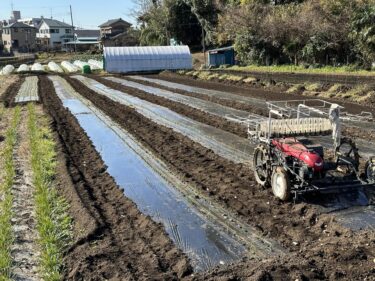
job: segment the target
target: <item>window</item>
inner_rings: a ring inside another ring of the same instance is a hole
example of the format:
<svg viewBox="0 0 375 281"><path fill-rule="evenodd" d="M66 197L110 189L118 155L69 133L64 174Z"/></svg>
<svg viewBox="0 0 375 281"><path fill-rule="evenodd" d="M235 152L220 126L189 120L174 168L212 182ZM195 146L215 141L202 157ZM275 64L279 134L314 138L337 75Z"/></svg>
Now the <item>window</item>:
<svg viewBox="0 0 375 281"><path fill-rule="evenodd" d="M72 31L71 29L65 29L65 33L69 34L73 32Z"/></svg>
<svg viewBox="0 0 375 281"><path fill-rule="evenodd" d="M18 33L16 32L18 32L18 28L14 28L14 32Z"/></svg>
<svg viewBox="0 0 375 281"><path fill-rule="evenodd" d="M6 46L7 45L7 41L3 41L3 45Z"/></svg>
<svg viewBox="0 0 375 281"><path fill-rule="evenodd" d="M51 34L54 33L56 34L59 33L60 30L58 29L50 29L50 32Z"/></svg>

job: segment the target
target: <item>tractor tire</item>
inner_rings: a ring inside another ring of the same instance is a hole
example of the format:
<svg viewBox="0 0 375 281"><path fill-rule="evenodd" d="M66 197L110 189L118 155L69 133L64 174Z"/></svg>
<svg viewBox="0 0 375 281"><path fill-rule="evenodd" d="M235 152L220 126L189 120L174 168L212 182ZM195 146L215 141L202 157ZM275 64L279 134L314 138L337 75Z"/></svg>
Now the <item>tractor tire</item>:
<svg viewBox="0 0 375 281"><path fill-rule="evenodd" d="M289 177L287 173L283 167L277 167L273 173L272 176L271 181L272 191L275 197L283 201L288 201L291 195L291 186Z"/></svg>
<svg viewBox="0 0 375 281"><path fill-rule="evenodd" d="M261 144L256 147L253 154L253 160L254 174L256 182L260 185L264 187L269 187L271 178L271 169L268 150L267 150L265 145Z"/></svg>

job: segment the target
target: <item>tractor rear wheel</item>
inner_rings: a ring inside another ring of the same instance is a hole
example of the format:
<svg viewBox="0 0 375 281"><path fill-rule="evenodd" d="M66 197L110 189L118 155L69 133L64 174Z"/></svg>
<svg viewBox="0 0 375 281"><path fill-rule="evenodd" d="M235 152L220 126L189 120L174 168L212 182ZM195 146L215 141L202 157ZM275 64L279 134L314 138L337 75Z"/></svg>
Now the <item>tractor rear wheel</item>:
<svg viewBox="0 0 375 281"><path fill-rule="evenodd" d="M269 161L269 154L265 146L261 144L256 147L254 151L253 158L253 165L254 169L255 179L258 184L262 186L269 186L270 181L271 169Z"/></svg>
<svg viewBox="0 0 375 281"><path fill-rule="evenodd" d="M277 167L273 173L272 176L271 183L273 194L279 199L283 201L287 201L290 198L291 194L291 186L289 177L287 173L283 167Z"/></svg>

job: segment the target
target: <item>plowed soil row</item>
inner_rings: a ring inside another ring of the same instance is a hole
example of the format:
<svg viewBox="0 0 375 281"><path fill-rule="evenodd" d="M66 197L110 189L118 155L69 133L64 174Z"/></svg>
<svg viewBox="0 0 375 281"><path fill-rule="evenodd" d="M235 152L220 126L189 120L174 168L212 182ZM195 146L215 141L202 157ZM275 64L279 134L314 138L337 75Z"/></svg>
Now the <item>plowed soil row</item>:
<svg viewBox="0 0 375 281"><path fill-rule="evenodd" d="M18 93L21 86L25 80L25 77L21 76L16 82L9 86L2 96L1 95L1 100L4 104L5 107L9 107L14 105L14 101L17 94Z"/></svg>
<svg viewBox="0 0 375 281"><path fill-rule="evenodd" d="M192 86L227 92L239 95L246 96L268 100L286 100L311 99L314 97L309 97L296 94L286 94L281 92L276 89L269 89L271 90L262 89L249 85L237 85L227 84L223 82L207 81L196 79L192 77L187 76L183 76L169 72L165 72L158 75L149 75L153 78L163 79L172 82L184 84ZM367 105L364 105L356 103L348 102L341 100L336 100L334 101L338 103L346 108L350 113L357 114L361 113L363 111L370 111L375 115L374 105L371 103ZM331 102L334 100L332 100L324 99Z"/></svg>
<svg viewBox="0 0 375 281"><path fill-rule="evenodd" d="M268 116L268 113L264 110L252 106L248 106L242 103L234 101L233 102L218 98L212 98L205 95L196 94L178 89L174 89L149 82L136 80L126 77L127 80L154 87L166 90L188 96L193 96L200 99L207 100L230 107L242 110L246 110L250 113L261 114L259 115ZM187 106L184 106L184 111L179 112L179 113L210 125L233 133L243 137L247 137L246 129L238 124L229 121L223 118L219 119L215 122L207 123L206 118L196 119L201 113L198 112L193 115L193 110L187 108ZM375 130L367 130L356 127L343 127L343 134L351 137L355 139L358 138L370 141L374 141L375 137ZM110 87L121 91L125 91L130 94L134 93L134 89L123 86L117 83L93 76L93 78ZM168 107L170 109L178 112L175 107L176 102L172 103L168 106L162 101L156 104ZM139 97L143 99L141 94ZM149 101L156 103L150 99ZM223 122L227 124L219 124Z"/></svg>
<svg viewBox="0 0 375 281"><path fill-rule="evenodd" d="M218 97L212 97L202 94L195 93L182 90L178 89L174 89L160 85L155 84L147 81L141 81L133 79L127 76L115 75L117 77L126 79L137 83L141 83L145 85L155 87L173 92L188 96L190 96L217 103L226 106L234 108L240 110L245 110L259 114L265 115L268 113L264 110L256 107L252 105L247 104L233 100L217 98ZM164 76L161 77L157 76L150 76L153 78L164 79ZM172 79L171 82L173 82Z"/></svg>
<svg viewBox="0 0 375 281"><path fill-rule="evenodd" d="M173 244L161 226L142 214L137 208L135 204L125 197L122 190L118 187L113 179L106 171L106 167L92 143L81 127L76 119L62 104L55 92L52 82L46 76L40 76L39 92L44 106L53 119L53 125L58 135L63 155L59 156L66 165L59 168L69 173L72 183L62 187L60 191L68 199L71 206L70 212L75 222L76 237L74 245L70 248L65 258L67 270L65 279L74 280L141 280L148 279L167 280L179 278L191 272L187 259Z"/></svg>
<svg viewBox="0 0 375 281"><path fill-rule="evenodd" d="M141 142L167 163L174 172L222 205L238 214L243 220L254 226L265 236L275 238L291 251L290 257L267 261L263 264L253 268L254 262L246 261L236 267L217 270L202 276L198 275L196 280L220 277L231 278L255 276L263 273L279 280L288 280L296 275L306 277L305 280L312 279L327 279L331 276L341 276L348 279L362 279L370 276L374 273L373 264L375 237L373 232L354 233L338 225L330 215L320 215L318 211L314 206L303 203L296 204L288 203L281 203L271 196L270 191L260 189L254 182L252 172L245 166L228 161L209 150L166 127L160 126L144 117L129 107L122 105L94 92L75 79L68 79L69 83L82 95L89 100L132 134ZM271 280L261 278L258 280Z"/></svg>
<svg viewBox="0 0 375 281"><path fill-rule="evenodd" d="M122 85L118 83L92 75L91 77L97 81L111 88L131 95L147 101L161 106L166 107L180 114L188 117L202 123L205 123L212 126L235 134L246 138L246 128L237 123L228 120L219 116L208 113L174 101L169 100L169 99L146 93L144 91Z"/></svg>

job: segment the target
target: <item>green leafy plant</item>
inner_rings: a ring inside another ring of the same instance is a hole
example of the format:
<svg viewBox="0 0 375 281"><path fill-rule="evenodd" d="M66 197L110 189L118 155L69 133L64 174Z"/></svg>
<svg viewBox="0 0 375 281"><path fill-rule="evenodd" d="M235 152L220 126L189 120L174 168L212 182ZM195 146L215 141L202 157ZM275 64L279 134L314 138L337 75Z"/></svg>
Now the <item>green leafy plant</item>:
<svg viewBox="0 0 375 281"><path fill-rule="evenodd" d="M4 179L0 187L0 264L0 280L10 280L12 263L11 251L11 247L14 241L14 239L11 221L12 217L12 203L13 205L12 187L14 183L14 179L16 174L15 171L13 156L13 152L17 141L17 128L20 121L20 108L16 107L10 127L6 132L5 146L2 155L4 162Z"/></svg>
<svg viewBox="0 0 375 281"><path fill-rule="evenodd" d="M39 244L41 251L40 261L41 275L44 280L53 281L61 280L63 268L63 255L72 238L72 221L67 212L69 206L67 202L58 194L54 184L56 173L56 146L53 138L52 133L48 127L42 124L43 119L37 117L34 105L29 103L28 108L29 114L28 125L28 129L30 137L31 159L31 165L33 173L33 183L35 187L35 200L36 210L37 228L39 235Z"/></svg>

